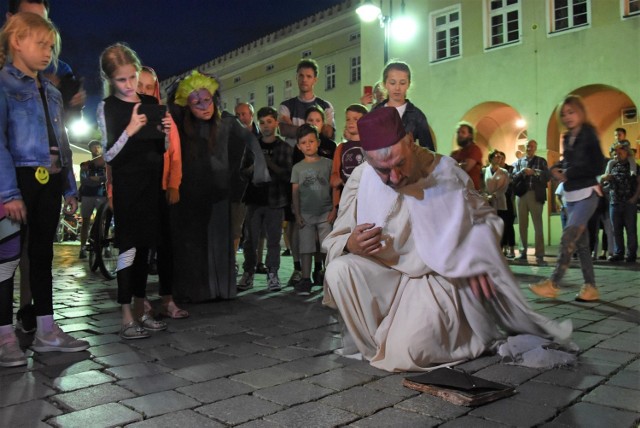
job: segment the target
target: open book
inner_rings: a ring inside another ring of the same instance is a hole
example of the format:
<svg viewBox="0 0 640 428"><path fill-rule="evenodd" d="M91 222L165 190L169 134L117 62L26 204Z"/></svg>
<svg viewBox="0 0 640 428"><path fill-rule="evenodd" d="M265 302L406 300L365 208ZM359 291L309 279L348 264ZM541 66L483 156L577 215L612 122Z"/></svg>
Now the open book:
<svg viewBox="0 0 640 428"><path fill-rule="evenodd" d="M463 371L450 368L440 368L432 371L417 375L408 377L403 380L403 385L408 388L433 395L444 399L457 405L469 406L475 406L483 404L505 397L509 396L515 393L515 389L510 386L490 381L468 374Z"/></svg>

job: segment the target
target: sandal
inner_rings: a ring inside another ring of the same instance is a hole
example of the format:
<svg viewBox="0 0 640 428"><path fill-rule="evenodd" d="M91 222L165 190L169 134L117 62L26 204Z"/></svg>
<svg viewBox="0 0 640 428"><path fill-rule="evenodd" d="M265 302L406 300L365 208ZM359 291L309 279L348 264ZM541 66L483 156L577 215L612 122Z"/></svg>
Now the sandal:
<svg viewBox="0 0 640 428"><path fill-rule="evenodd" d="M122 326L119 335L123 339L129 340L136 339L141 339L150 337L150 334L142 326L138 325L135 321L132 321Z"/></svg>
<svg viewBox="0 0 640 428"><path fill-rule="evenodd" d="M156 320L149 316L150 315L144 314L140 319L140 323L143 328L150 331L161 331L166 329L167 325L165 322Z"/></svg>
<svg viewBox="0 0 640 428"><path fill-rule="evenodd" d="M174 304L164 305L162 306L162 310L160 311L160 315L170 318L175 319L182 319L187 318L190 316L189 312L185 310L178 307Z"/></svg>

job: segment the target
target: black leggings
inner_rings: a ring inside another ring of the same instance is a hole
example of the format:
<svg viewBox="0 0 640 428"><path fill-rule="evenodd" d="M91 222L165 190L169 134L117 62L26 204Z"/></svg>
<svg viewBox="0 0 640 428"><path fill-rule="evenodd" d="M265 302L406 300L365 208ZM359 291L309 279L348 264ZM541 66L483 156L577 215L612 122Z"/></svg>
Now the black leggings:
<svg viewBox="0 0 640 428"><path fill-rule="evenodd" d="M117 282L118 288L117 302L120 304L131 304L132 297L139 298L144 298L146 294L146 288L148 272L148 262L149 248L138 248L134 247L123 251L121 250L118 260ZM136 253L132 260L132 252Z"/></svg>

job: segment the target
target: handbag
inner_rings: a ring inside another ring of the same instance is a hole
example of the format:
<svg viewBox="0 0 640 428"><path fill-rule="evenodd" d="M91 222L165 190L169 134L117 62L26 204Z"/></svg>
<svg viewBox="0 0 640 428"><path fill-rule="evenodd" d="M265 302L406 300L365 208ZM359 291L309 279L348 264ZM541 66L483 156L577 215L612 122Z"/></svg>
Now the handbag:
<svg viewBox="0 0 640 428"><path fill-rule="evenodd" d="M519 197L522 196L527 193L528 189L528 185L526 177L524 174L520 174L515 177L513 184L513 191L515 195Z"/></svg>

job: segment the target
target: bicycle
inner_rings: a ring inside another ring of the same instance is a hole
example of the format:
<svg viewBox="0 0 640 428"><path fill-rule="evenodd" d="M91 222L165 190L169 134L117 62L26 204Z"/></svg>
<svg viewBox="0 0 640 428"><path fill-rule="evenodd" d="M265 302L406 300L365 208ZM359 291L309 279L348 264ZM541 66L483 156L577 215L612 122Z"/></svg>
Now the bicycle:
<svg viewBox="0 0 640 428"><path fill-rule="evenodd" d="M109 206L107 200L99 206L96 213L95 220L90 230L87 248L89 255L88 259L90 270L94 272L99 269L103 276L109 280L116 278L118 250L115 246L115 226L113 212Z"/></svg>
<svg viewBox="0 0 640 428"><path fill-rule="evenodd" d="M61 211L61 215L58 224L54 238L55 242L74 241L78 239L80 234L80 230L82 225L82 218L77 215L73 214L67 214Z"/></svg>

